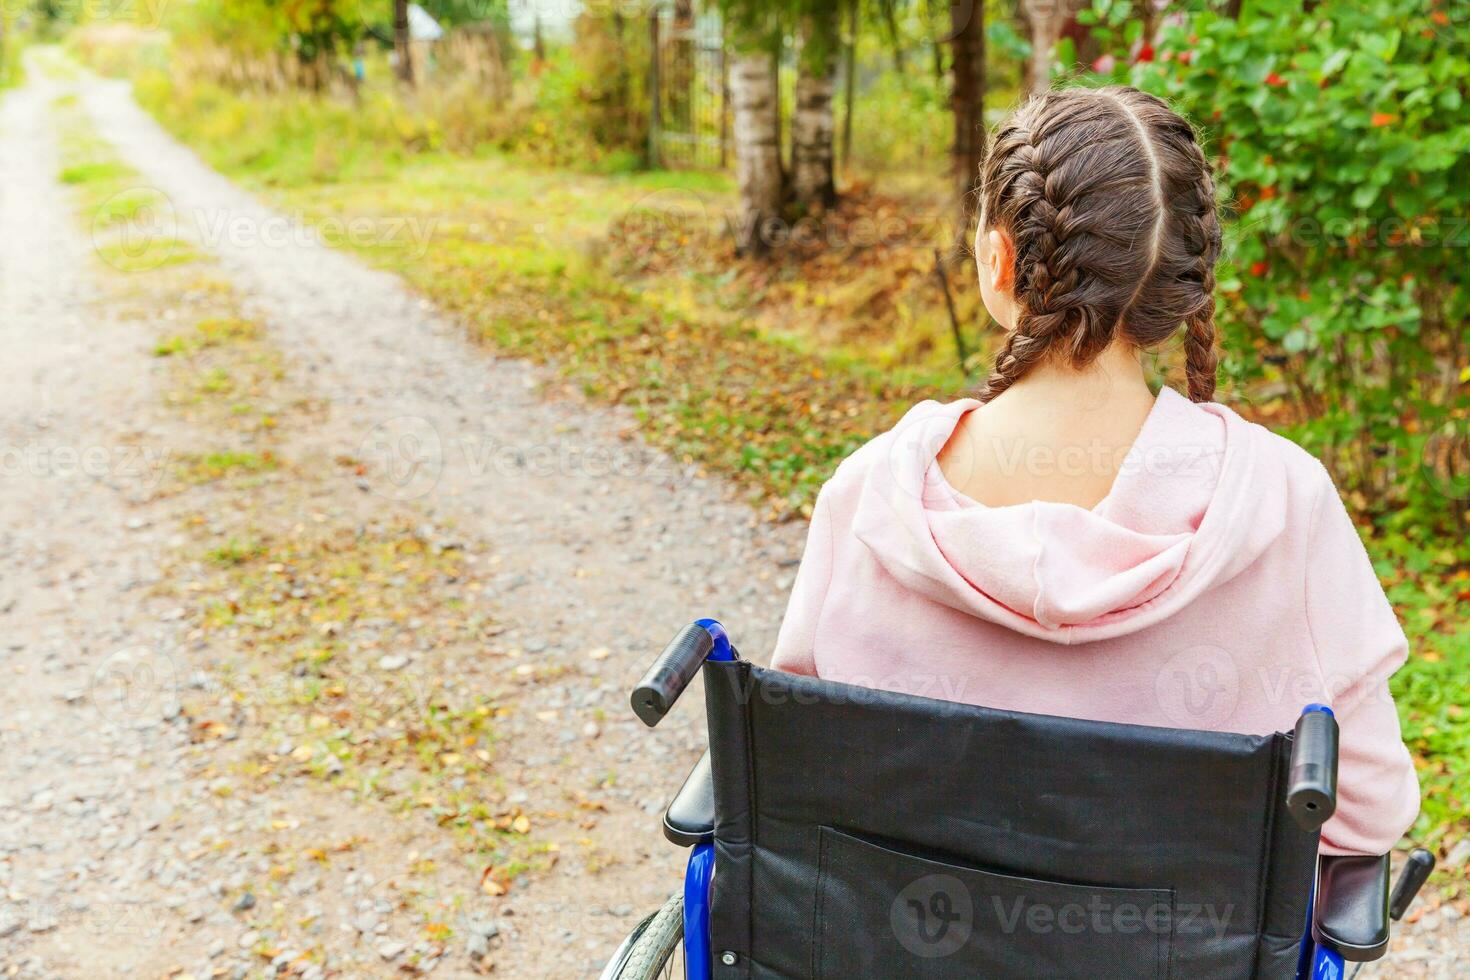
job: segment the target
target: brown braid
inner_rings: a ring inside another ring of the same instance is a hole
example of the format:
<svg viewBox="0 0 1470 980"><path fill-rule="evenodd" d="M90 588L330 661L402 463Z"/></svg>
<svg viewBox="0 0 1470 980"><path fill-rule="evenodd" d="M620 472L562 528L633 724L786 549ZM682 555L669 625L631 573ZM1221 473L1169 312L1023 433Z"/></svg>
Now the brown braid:
<svg viewBox="0 0 1470 980"><path fill-rule="evenodd" d="M1047 357L1061 357L1076 367L1087 365L1121 335L1140 348L1158 347L1183 326L1189 396L1199 402L1213 397L1216 366L1213 293L1220 238L1213 179L1190 126L1160 100L1128 87L1073 89L1036 95L999 128L982 171L982 220L1009 233L1014 243L1017 321L997 355L982 400L995 398Z"/></svg>
<svg viewBox="0 0 1470 980"><path fill-rule="evenodd" d="M1216 266L1220 250L1222 235L1216 208L1215 188L1209 167L1197 143L1192 141L1190 145L1200 172L1193 217L1198 224L1194 240L1203 245L1196 257L1200 288L1200 307L1187 318L1184 349L1189 397L1196 402L1212 401L1216 389L1218 358L1216 350L1215 306Z"/></svg>

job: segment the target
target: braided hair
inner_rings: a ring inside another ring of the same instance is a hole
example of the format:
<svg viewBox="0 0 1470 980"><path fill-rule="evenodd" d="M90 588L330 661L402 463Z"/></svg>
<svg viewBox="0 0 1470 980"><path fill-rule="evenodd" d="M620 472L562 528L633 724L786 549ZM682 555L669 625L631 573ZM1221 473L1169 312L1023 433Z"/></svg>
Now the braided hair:
<svg viewBox="0 0 1470 980"><path fill-rule="evenodd" d="M1047 357L1062 357L1078 368L1090 363L1120 335L1138 348L1157 347L1183 328L1189 398L1206 402L1214 396L1216 373L1214 289L1221 238L1211 171L1188 123L1157 98L1126 86L1046 92L1033 97L998 129L982 169L982 216L987 225L1007 231L1014 241L1017 320L996 357L981 400L993 399Z"/></svg>

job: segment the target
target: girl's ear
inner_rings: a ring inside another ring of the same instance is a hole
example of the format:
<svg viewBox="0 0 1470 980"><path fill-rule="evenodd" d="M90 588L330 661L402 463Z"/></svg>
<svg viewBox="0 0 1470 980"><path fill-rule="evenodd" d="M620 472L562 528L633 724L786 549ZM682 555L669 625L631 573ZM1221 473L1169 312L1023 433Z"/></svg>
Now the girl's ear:
<svg viewBox="0 0 1470 980"><path fill-rule="evenodd" d="M1016 278L1015 267L1016 254L1014 240L1008 232L994 227L986 227L982 219L977 228L975 246L977 258L977 274L982 300L993 321L1008 331L1013 328L1017 318L1017 305L1014 292Z"/></svg>
<svg viewBox="0 0 1470 980"><path fill-rule="evenodd" d="M1015 251L1014 242L1010 234L1001 229L991 228L986 231L987 245L986 263L992 288L999 293L1010 293L1014 290L1015 276Z"/></svg>

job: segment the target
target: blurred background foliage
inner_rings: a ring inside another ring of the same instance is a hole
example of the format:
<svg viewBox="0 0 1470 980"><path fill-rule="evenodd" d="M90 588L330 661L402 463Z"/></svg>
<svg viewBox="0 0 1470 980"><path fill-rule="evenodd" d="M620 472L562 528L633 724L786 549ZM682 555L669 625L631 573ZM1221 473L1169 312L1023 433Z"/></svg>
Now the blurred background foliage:
<svg viewBox="0 0 1470 980"><path fill-rule="evenodd" d="M670 0L423 0L41 0L6 12L1 82L16 78L23 42L61 37L95 71L131 79L142 104L219 169L308 216L435 221L427 251L353 246L409 280L499 348L556 363L591 396L631 405L656 443L737 477L776 519L802 514L836 461L922 396L955 397L983 373L993 338L966 262L982 129L1040 86L1127 83L1164 96L1194 121L1217 171L1228 236L1217 298L1223 349L1221 400L1304 444L1333 470L1416 644L1416 658L1397 680L1407 733L1434 794L1420 832L1429 840L1460 824L1470 798L1470 739L1460 703L1470 677L1470 638L1462 625L1470 597L1470 408L1470 3L1465 0ZM1174 348L1153 359L1160 382L1178 377Z"/></svg>

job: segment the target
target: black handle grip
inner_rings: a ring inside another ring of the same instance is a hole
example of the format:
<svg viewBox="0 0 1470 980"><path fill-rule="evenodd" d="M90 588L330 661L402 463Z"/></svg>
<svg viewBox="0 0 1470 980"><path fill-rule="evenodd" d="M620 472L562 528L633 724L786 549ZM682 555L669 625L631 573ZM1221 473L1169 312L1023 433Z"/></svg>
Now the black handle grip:
<svg viewBox="0 0 1470 980"><path fill-rule="evenodd" d="M1432 853L1422 848L1415 848L1410 853L1395 885L1390 900L1390 917L1395 921L1400 920L1435 867L1436 861Z"/></svg>
<svg viewBox="0 0 1470 980"><path fill-rule="evenodd" d="M709 632L697 623L691 623L678 633L650 667L632 693L631 702L635 714L649 727L655 727L672 707L714 647L714 641Z"/></svg>
<svg viewBox="0 0 1470 980"><path fill-rule="evenodd" d="M1339 729L1335 718L1328 710L1310 709L1299 717L1294 733L1287 797L1288 809L1300 827L1308 831L1317 831L1335 813L1336 801Z"/></svg>

